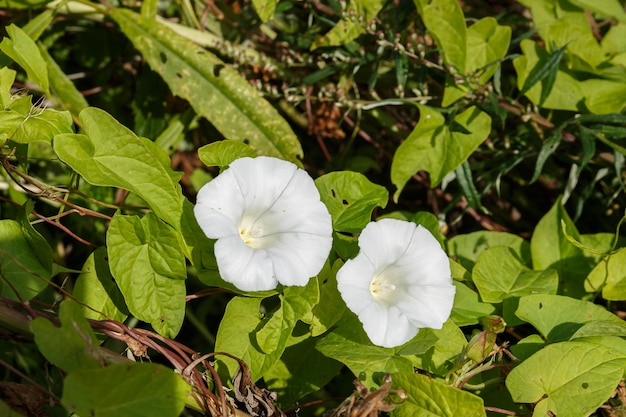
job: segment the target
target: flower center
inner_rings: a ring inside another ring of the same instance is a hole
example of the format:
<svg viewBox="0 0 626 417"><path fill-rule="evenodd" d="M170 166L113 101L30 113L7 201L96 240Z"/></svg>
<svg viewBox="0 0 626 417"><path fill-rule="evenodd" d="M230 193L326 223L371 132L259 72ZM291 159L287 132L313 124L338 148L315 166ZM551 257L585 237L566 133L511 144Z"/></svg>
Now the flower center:
<svg viewBox="0 0 626 417"><path fill-rule="evenodd" d="M395 299L400 295L397 290L397 286L387 278L383 276L376 275L371 282L369 287L369 291L374 299L375 300L387 304L393 304Z"/></svg>
<svg viewBox="0 0 626 417"><path fill-rule="evenodd" d="M263 225L254 224L250 225L240 225L239 232L241 238L246 245L256 249L262 248L264 246L263 243L264 230L262 226Z"/></svg>

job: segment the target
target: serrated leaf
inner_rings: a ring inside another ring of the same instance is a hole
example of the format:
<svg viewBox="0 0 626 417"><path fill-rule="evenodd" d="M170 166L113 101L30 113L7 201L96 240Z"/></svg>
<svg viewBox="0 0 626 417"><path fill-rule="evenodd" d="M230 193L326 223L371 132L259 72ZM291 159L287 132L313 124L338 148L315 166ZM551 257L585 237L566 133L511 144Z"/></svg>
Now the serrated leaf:
<svg viewBox="0 0 626 417"><path fill-rule="evenodd" d="M458 2L447 0L413 0L419 12L421 18L440 50L446 63L456 68L457 72L463 74L465 73L466 55L466 43L467 31L465 23L465 17Z"/></svg>
<svg viewBox="0 0 626 417"><path fill-rule="evenodd" d="M483 400L476 395L452 387L429 377L412 372L392 374L392 385L394 389L402 389L407 395L407 399L393 410L391 415L395 417L455 417L459 416L470 417L486 417Z"/></svg>
<svg viewBox="0 0 626 417"><path fill-rule="evenodd" d="M174 225L179 224L182 211L183 198L181 188L178 182L182 174L172 170L169 158L165 152L151 141L138 137L131 131L122 125L106 112L90 106L81 112L79 118L86 134L56 135L54 142L54 150L61 160L70 166L92 185L118 187L135 193L142 198L159 217Z"/></svg>
<svg viewBox="0 0 626 417"><path fill-rule="evenodd" d="M83 266L81 274L78 277L74 285L73 296L84 304L83 309L83 313L86 318L97 320L112 319L123 323L128 314L128 310L125 304L122 293L120 291L111 274L107 260L107 253L105 247L100 247L93 252L87 259Z"/></svg>
<svg viewBox="0 0 626 417"><path fill-rule="evenodd" d="M160 23L125 9L113 8L109 13L132 43L141 53L152 69L161 75L174 94L189 101L197 114L206 118L228 139L248 141L251 147L261 154L283 158L297 163L302 154L300 143L289 125L271 105L236 71L209 52Z"/></svg>
<svg viewBox="0 0 626 417"><path fill-rule="evenodd" d="M623 374L623 368L626 363L626 356L596 344L577 342L563 342L546 346L512 370L506 380L506 384L515 402L536 403L533 413L533 417L545 416L551 414L559 416L586 417L606 401L613 393Z"/></svg>
<svg viewBox="0 0 626 417"><path fill-rule="evenodd" d="M316 179L315 183L320 193L321 200L327 207L331 215L334 231L353 232L360 232L371 220L372 211L377 207L385 208L388 201L388 191L382 186L373 184L362 174L350 171L341 171L326 174Z"/></svg>
<svg viewBox="0 0 626 417"><path fill-rule="evenodd" d="M178 238L174 230L162 222L153 213L148 213L144 217L115 215L111 221L107 235L107 241L110 269L118 284L130 312L138 318L151 324L157 332L166 337L174 337L181 328L185 312L185 289L186 269L185 258L180 248Z"/></svg>
<svg viewBox="0 0 626 417"><path fill-rule="evenodd" d="M31 37L23 30L12 23L4 29L10 37L5 37L0 44L0 49L26 71L28 78L37 83L46 95L50 96L47 68L37 46Z"/></svg>
<svg viewBox="0 0 626 417"><path fill-rule="evenodd" d="M81 307L72 300L66 300L61 305L59 311L60 327L55 326L52 322L42 317L37 318L31 322L30 328L38 348L48 361L67 372L71 372L83 369L98 368L104 365L104 361L99 359L99 355L97 351L99 344L91 328L82 313Z"/></svg>
<svg viewBox="0 0 626 417"><path fill-rule="evenodd" d="M62 403L70 411L78 415L98 417L117 417L122 416L145 417L178 417L184 408L187 397L191 391L191 387L184 382L182 378L171 370L161 365L148 363L130 363L109 366L101 369L95 369L83 370L70 373L64 380Z"/></svg>
<svg viewBox="0 0 626 417"><path fill-rule="evenodd" d="M32 227L21 224L13 220L3 219L0 223L0 264L3 279L0 283L0 295L16 301L23 300L30 300L48 286L47 280L51 277L52 253L44 239L33 230L27 230ZM32 240L36 233L39 241Z"/></svg>
<svg viewBox="0 0 626 417"><path fill-rule="evenodd" d="M472 271L472 279L479 291L484 302L498 303L507 298L518 297L535 293L555 294L558 288L558 273L554 270L550 269L539 271L532 270L524 265L512 249L502 246L497 246L488 249L481 255Z"/></svg>
<svg viewBox="0 0 626 417"><path fill-rule="evenodd" d="M618 317L600 306L589 302L558 295L536 294L520 298L518 308L515 314L523 320L531 324L550 342L555 342L567 340L586 324L595 321L603 321L620 325L624 322Z"/></svg>
<svg viewBox="0 0 626 417"><path fill-rule="evenodd" d="M574 224L561 203L559 198L545 216L540 220L536 226L531 239L531 249L533 268L537 270L554 269L558 271L560 280L559 287L560 293L578 298L584 294L583 281L591 268L581 249L572 244L564 234L560 222L564 222L569 235L576 240L580 242L580 236Z"/></svg>
<svg viewBox="0 0 626 417"><path fill-rule="evenodd" d="M626 248L620 248L617 252L613 253L596 265L586 279L584 285L586 291L593 292L602 291L602 298L609 300L626 300Z"/></svg>
<svg viewBox="0 0 626 417"><path fill-rule="evenodd" d="M259 155L256 152L246 144L242 142L233 140L222 140L203 146L198 149L198 156L203 163L208 166L218 166L221 170L227 167L235 160L244 157L255 157Z"/></svg>
<svg viewBox="0 0 626 417"><path fill-rule="evenodd" d="M444 177L458 166L482 143L489 133L491 128L491 120L489 116L475 107L471 107L455 117L454 122L469 134L461 132L457 129L453 130L445 125L444 117L439 111L419 104L420 118L418 124L408 137L397 149L391 166L391 178L393 183L398 188L393 198L396 202L405 185L412 175L421 169L430 172L431 186L434 187L441 183Z"/></svg>

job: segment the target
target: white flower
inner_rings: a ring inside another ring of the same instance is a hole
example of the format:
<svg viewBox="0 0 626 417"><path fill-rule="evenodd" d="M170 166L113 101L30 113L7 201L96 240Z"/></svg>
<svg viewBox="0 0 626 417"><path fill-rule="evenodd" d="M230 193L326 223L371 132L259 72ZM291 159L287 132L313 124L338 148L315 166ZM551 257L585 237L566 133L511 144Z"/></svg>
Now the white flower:
<svg viewBox="0 0 626 417"><path fill-rule="evenodd" d="M328 257L332 243L332 224L330 215L326 207L320 200L319 193L311 177L293 163L270 157L237 159L218 176L200 189L194 211L198 223L208 237L216 240L215 253L220 274L224 280L245 291L260 291L274 289L278 284L305 286L310 277L317 275Z"/></svg>
<svg viewBox="0 0 626 417"><path fill-rule="evenodd" d="M349 309L357 315L372 343L385 347L394 347L403 344L411 339L424 327L440 329L451 313L455 292L452 282L449 260L439 243L427 229L410 222L392 219L385 219L369 223L362 232L358 241L360 252L354 259L347 261L337 274L338 288Z"/></svg>

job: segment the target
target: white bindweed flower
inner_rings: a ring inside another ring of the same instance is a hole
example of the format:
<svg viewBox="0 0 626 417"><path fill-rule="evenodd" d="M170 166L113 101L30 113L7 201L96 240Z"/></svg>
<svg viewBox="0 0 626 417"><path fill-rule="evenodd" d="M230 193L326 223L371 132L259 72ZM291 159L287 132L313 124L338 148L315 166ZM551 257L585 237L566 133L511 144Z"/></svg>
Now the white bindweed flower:
<svg viewBox="0 0 626 417"><path fill-rule="evenodd" d="M360 252L354 259L347 261L337 274L338 288L349 309L357 315L372 343L385 347L394 347L403 344L413 338L421 328L440 329L451 313L455 292L452 282L449 260L436 239L427 229L410 222L392 219L384 219L377 222L371 222L363 230L358 241Z"/></svg>
<svg viewBox="0 0 626 417"><path fill-rule="evenodd" d="M220 274L224 280L245 291L258 291L274 289L279 282L284 285L306 285L310 277L317 275L322 268L329 254L332 243L332 226L331 217L325 205L321 202L319 193L311 177L293 163L271 157L240 158L231 163L230 167L200 189L194 211L198 223L208 237L216 240L215 253Z"/></svg>

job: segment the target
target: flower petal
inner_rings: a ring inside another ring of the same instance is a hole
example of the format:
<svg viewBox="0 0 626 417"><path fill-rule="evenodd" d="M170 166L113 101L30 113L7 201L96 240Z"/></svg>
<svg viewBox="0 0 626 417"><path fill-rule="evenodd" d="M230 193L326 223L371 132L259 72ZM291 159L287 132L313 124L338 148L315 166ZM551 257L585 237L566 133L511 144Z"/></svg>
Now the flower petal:
<svg viewBox="0 0 626 417"><path fill-rule="evenodd" d="M256 250L248 247L238 235L219 239L215 245L215 255L218 262L219 273L224 280L233 284L238 288L245 291L261 291L274 289L278 283L274 274L271 260L267 252L263 250Z"/></svg>
<svg viewBox="0 0 626 417"><path fill-rule="evenodd" d="M226 170L216 178L203 186L199 191L197 195L197 202L194 208L194 214L200 226L208 238L217 239L227 236L238 235L238 225L245 207L243 197L235 177L232 171Z"/></svg>
<svg viewBox="0 0 626 417"><path fill-rule="evenodd" d="M336 276L338 289L348 308L358 315L372 303L373 299L369 289L371 281L375 273L374 267L366 256L360 254L353 259L346 262L339 270Z"/></svg>
<svg viewBox="0 0 626 417"><path fill-rule="evenodd" d="M371 341L376 345L389 348L401 345L410 340L417 335L419 329L410 322L404 314L397 308L386 308L373 301L369 306L362 311L358 316L364 327L364 329Z"/></svg>
<svg viewBox="0 0 626 417"><path fill-rule="evenodd" d="M370 259L377 271L379 271L395 262L400 256L406 252L410 243L416 227L414 223L392 219L383 219L376 222L369 223L362 232L359 238L358 242L361 252Z"/></svg>
<svg viewBox="0 0 626 417"><path fill-rule="evenodd" d="M456 288L452 285L430 286L416 285L404 288L404 296L399 299L395 305L399 309L405 314L412 324L420 328L426 327L436 329L441 329L446 320L448 319L453 305Z"/></svg>

